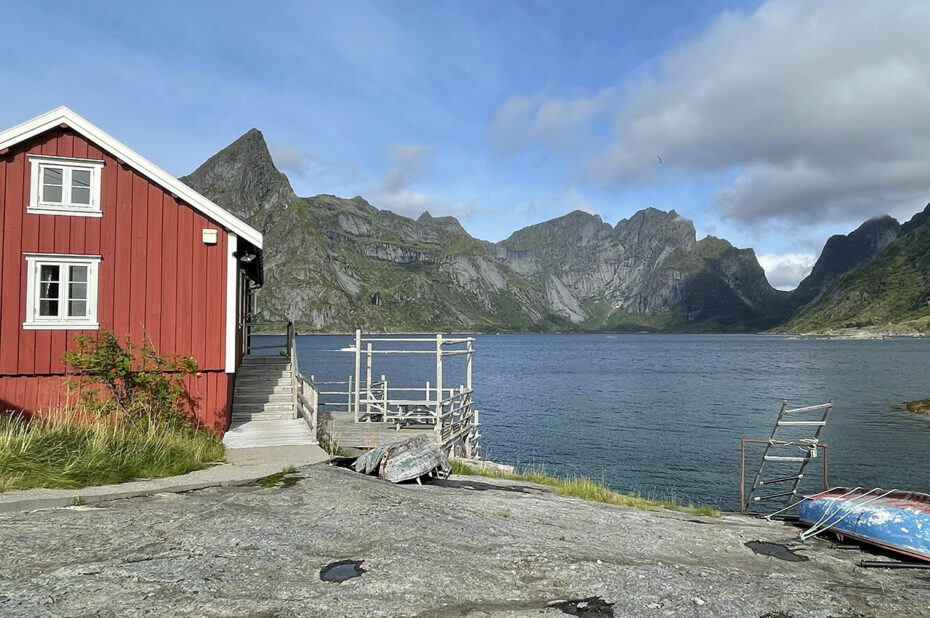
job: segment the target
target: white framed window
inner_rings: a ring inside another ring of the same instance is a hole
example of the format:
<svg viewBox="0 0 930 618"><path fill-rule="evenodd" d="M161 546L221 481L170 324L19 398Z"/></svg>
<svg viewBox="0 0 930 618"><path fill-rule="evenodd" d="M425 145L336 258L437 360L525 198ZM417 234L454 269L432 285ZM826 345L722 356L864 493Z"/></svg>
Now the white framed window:
<svg viewBox="0 0 930 618"><path fill-rule="evenodd" d="M102 216L100 195L101 175L104 163L102 160L85 159L40 155L29 155L31 170L30 202L27 206L27 213L98 217Z"/></svg>
<svg viewBox="0 0 930 618"><path fill-rule="evenodd" d="M23 328L32 330L45 329L69 329L94 330L99 327L97 320L97 292L99 255L37 254L26 253L25 257L27 264L26 317Z"/></svg>

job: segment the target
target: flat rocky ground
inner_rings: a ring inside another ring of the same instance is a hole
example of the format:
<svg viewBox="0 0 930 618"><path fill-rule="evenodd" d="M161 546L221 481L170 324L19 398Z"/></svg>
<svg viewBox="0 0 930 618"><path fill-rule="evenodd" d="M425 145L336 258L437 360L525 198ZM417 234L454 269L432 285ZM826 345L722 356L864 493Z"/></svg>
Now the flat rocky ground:
<svg viewBox="0 0 930 618"><path fill-rule="evenodd" d="M115 501L92 507L76 507L0 515L0 616L94 615L115 616L561 616L558 602L597 597L614 605L599 616L741 616L778 618L808 616L930 616L930 582L927 571L865 570L853 565L866 554L831 549L825 540L799 545L794 527L735 516L704 518L668 512L648 512L557 497L541 486L461 476L437 484L396 486L324 464L299 469L291 486L210 489L183 494ZM320 568L340 560L362 560L364 575L339 583L321 581ZM786 544L808 561L791 562L755 553L743 544L757 540Z"/></svg>

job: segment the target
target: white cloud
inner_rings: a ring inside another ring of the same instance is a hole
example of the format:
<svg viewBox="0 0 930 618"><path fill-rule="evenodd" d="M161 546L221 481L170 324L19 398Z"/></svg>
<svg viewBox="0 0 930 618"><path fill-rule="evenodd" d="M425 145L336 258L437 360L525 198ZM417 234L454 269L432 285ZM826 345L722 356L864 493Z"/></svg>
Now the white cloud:
<svg viewBox="0 0 930 618"><path fill-rule="evenodd" d="M354 179L356 175L356 169L350 163L325 159L291 143L285 142L274 142L268 144L268 149L277 168L287 174L294 175L321 185L328 185L348 182Z"/></svg>
<svg viewBox="0 0 930 618"><path fill-rule="evenodd" d="M365 195L371 195L371 202L378 207L403 215L415 218L425 211L429 211L434 216L453 216L463 219L469 219L474 213L474 208L468 204L449 203L432 195L412 189L410 185L422 177L427 169L427 159L433 150L430 146L411 144L394 144L387 148L385 154L388 165L384 175L378 183L365 191Z"/></svg>
<svg viewBox="0 0 930 618"><path fill-rule="evenodd" d="M767 279L772 286L781 289L794 289L800 281L810 274L812 268L817 258L816 254L808 253L791 253L779 254L769 253L756 256L766 275Z"/></svg>
<svg viewBox="0 0 930 618"><path fill-rule="evenodd" d="M533 142L539 141L556 150L568 150L583 140L587 133L587 127L591 121L608 110L616 95L614 89L610 88L589 97L569 99L546 99L542 96L526 97L517 95L510 98L496 114L491 131L492 140L505 150L513 151L521 149Z"/></svg>
<svg viewBox="0 0 930 618"><path fill-rule="evenodd" d="M641 186L659 181L673 170L675 179L725 175L733 180L716 193L721 215L742 224L759 224L776 220L798 224L859 221L884 212L905 216L927 201L930 186L930 3L920 0L889 0L853 3L843 0L770 0L751 13L724 12L700 34L663 55L653 76L625 85L628 95L548 100L512 98L500 111L494 127L516 147L539 141L558 152L558 138L608 112L614 127L609 146L590 155L582 166L589 178L614 186ZM660 178L657 155L663 159Z"/></svg>

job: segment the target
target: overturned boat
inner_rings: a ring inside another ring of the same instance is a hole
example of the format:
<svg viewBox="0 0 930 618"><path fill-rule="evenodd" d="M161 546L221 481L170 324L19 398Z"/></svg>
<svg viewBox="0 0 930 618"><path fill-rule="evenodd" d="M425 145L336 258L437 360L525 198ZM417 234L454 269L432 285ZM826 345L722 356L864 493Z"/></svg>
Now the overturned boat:
<svg viewBox="0 0 930 618"><path fill-rule="evenodd" d="M405 440L382 445L371 450L356 459L353 464L355 471L370 475L376 475L381 479L396 483L411 480L419 481L420 477L445 475L447 477L451 471L449 459L427 435L421 434Z"/></svg>
<svg viewBox="0 0 930 618"><path fill-rule="evenodd" d="M930 494L893 490L857 488L834 488L824 492L806 497L799 505L799 516L801 522L810 526L800 537L805 539L829 530L841 537L846 537L925 561L930 561Z"/></svg>

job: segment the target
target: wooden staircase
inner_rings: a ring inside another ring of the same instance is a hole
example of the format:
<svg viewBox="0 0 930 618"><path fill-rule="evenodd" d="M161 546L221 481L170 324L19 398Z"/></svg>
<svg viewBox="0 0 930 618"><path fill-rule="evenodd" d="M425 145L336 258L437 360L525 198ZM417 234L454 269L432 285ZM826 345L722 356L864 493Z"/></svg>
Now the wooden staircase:
<svg viewBox="0 0 930 618"><path fill-rule="evenodd" d="M277 353L261 355L246 354L236 374L230 427L223 439L224 445L229 449L295 446L317 444L317 440L306 419L298 417L298 379L294 330L293 324L288 324L286 345L251 346L250 335L247 351L276 348Z"/></svg>
<svg viewBox="0 0 930 618"><path fill-rule="evenodd" d="M236 377L232 415L232 424L250 421L266 421L296 418L294 400L294 384L290 362L287 357L273 356L253 356L244 358Z"/></svg>

